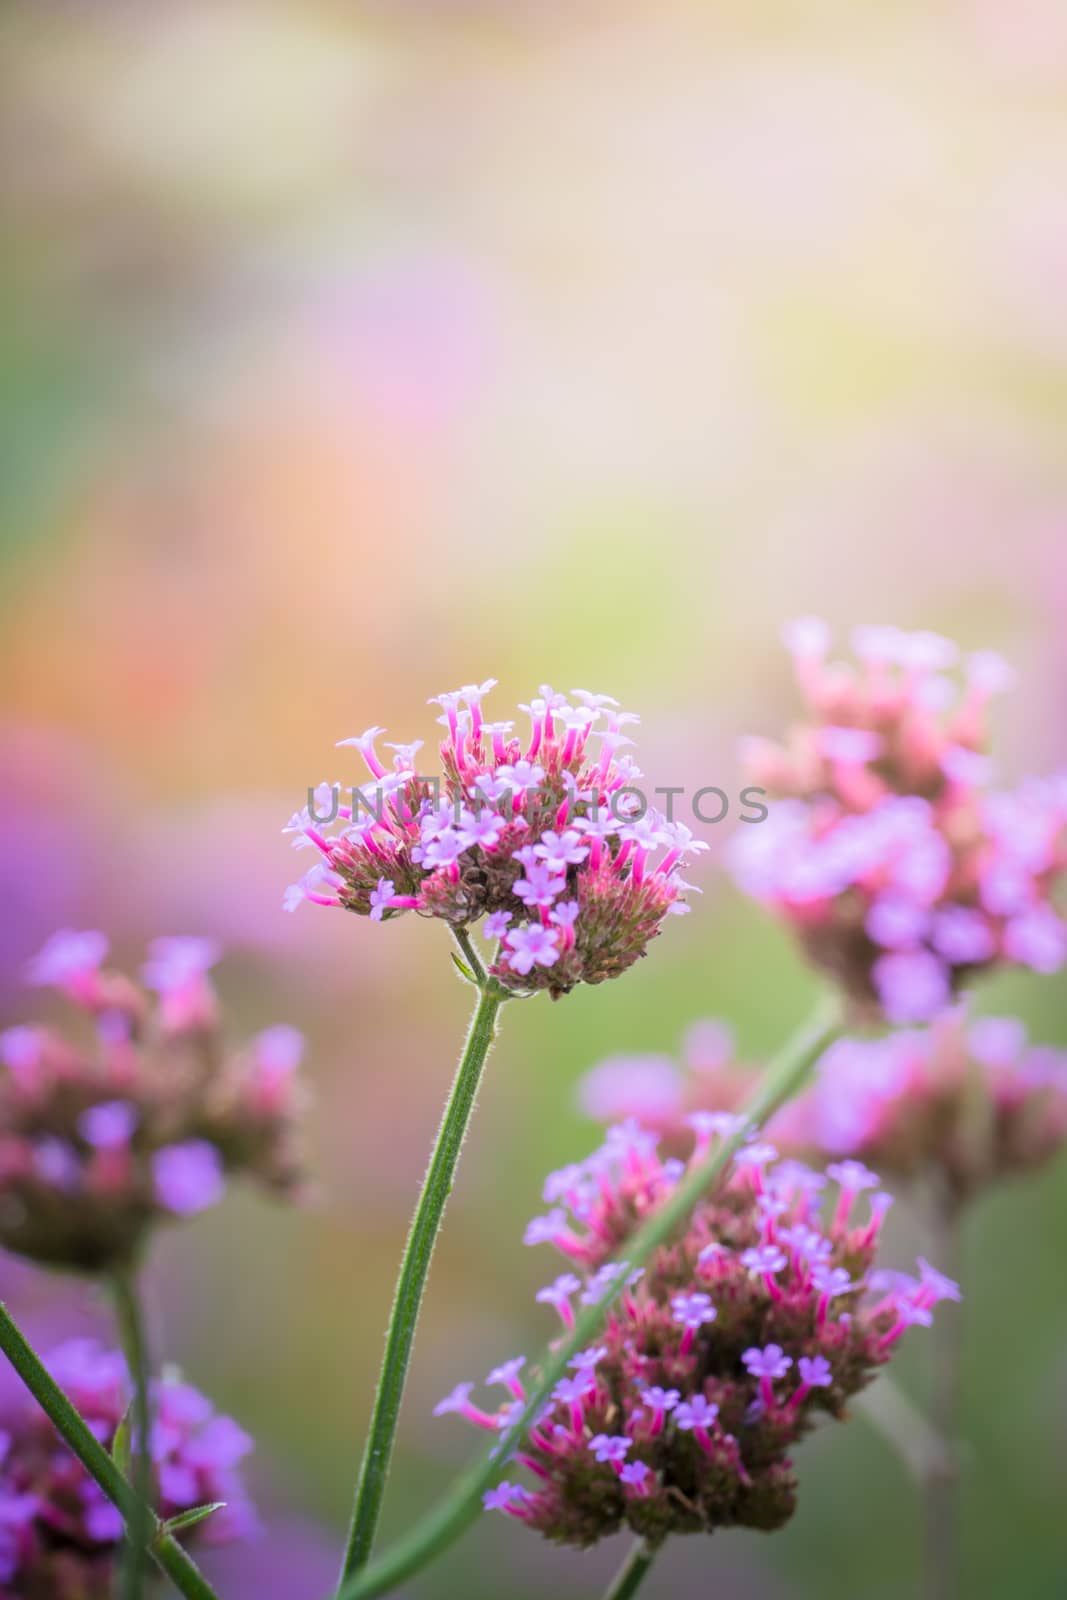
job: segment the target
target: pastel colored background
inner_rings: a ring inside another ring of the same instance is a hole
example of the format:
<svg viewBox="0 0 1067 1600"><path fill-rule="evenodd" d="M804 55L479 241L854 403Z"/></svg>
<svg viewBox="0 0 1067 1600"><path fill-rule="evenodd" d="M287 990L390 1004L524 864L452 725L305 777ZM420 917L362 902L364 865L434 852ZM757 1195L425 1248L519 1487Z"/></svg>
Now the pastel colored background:
<svg viewBox="0 0 1067 1600"><path fill-rule="evenodd" d="M467 1006L442 930L409 917L384 928L279 901L297 866L278 830L313 782L356 778L359 763L335 741L379 722L396 738L432 737L427 695L494 674L497 716L545 682L611 692L644 715L637 756L655 783L738 787L737 735L779 730L793 706L779 626L797 612L931 628L1008 655L1021 675L996 729L1005 778L1064 765L1067 573L1067 13L1060 0L675 0L169 4L9 0L0 23L3 248L0 257L0 1024L32 1014L21 967L56 926L102 926L131 964L154 933L211 933L229 950L218 976L235 1033L287 1019L309 1034L317 1198L296 1215L245 1194L160 1243L150 1283L157 1344L257 1436L259 1496L276 1527L260 1550L219 1554L212 1569L233 1600L324 1593L333 1575L407 1215L458 1046ZM592 1146L573 1088L592 1061L625 1048L670 1049L698 1016L729 1016L750 1058L770 1051L802 1013L815 986L782 934L731 889L718 862L730 820L697 870L705 895L622 983L508 1008L434 1270L384 1521L395 1535L467 1459L478 1441L430 1407L455 1382L540 1341L551 1321L531 1297L550 1269L518 1242L546 1171ZM966 1594L1052 1600L1066 1583L1067 1163L981 1202L967 1237ZM657 1593L750 1600L908 1600L917 1593L915 1501L901 1465L861 1419L804 1447L799 1515L783 1534L678 1541L661 1560ZM472 1600L596 1594L619 1555L555 1550L489 1517L436 1568L408 1586L411 1597ZM89 1293L3 1263L4 1292L34 1327L84 1327L97 1315ZM983 990L983 1009L1019 1008L1038 1038L1067 1046L1063 980L1030 977ZM897 1370L920 1405L927 1373L918 1337ZM922 1240L904 1215L892 1235L902 1254Z"/></svg>

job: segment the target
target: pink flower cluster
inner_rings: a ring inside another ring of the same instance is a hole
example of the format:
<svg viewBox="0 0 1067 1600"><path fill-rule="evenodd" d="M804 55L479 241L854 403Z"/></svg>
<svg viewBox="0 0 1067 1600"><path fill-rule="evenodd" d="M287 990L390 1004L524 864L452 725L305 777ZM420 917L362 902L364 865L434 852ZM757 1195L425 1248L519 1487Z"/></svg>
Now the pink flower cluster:
<svg viewBox="0 0 1067 1600"><path fill-rule="evenodd" d="M687 1114L737 1110L754 1089L757 1067L738 1058L733 1031L725 1021L710 1018L697 1021L683 1036L678 1060L665 1053L628 1053L611 1056L594 1065L579 1082L576 1098L582 1110L595 1121L604 1124L633 1119L662 1136L673 1155L688 1149L693 1135Z"/></svg>
<svg viewBox="0 0 1067 1600"><path fill-rule="evenodd" d="M228 1174L247 1173L278 1192L292 1192L302 1179L297 1134L303 1095L295 1076L302 1052L302 1037L288 1026L269 1028L235 1053L225 1050L216 995L207 973L219 953L208 940L163 938L154 942L142 977L159 998L153 1006L143 988L104 966L109 944L101 932L61 932L52 938L30 966L31 981L58 987L83 1013L87 1024L69 1038L50 1027L23 1024L0 1036L0 1245L45 1263L89 1272L129 1261L150 1224L203 1210L221 1198Z"/></svg>
<svg viewBox="0 0 1067 1600"><path fill-rule="evenodd" d="M821 1058L813 1087L774 1119L774 1137L791 1147L861 1157L904 1179L937 1169L958 1199L996 1178L1038 1167L1055 1155L1067 1139L1067 1052L1029 1043L1024 1023L1012 1018L984 1017L968 1021L962 1006L946 1012L928 1028L899 1031L881 1039L841 1039Z"/></svg>
<svg viewBox="0 0 1067 1600"><path fill-rule="evenodd" d="M766 1134L778 1148L821 1164L844 1156L857 1157L902 1181L936 1170L958 1199L1003 1176L1040 1167L1067 1143L1067 1052L1029 1042L1024 1023L1008 1016L970 1019L960 1003L923 1028L899 1029L880 1037L844 1037L831 1046L817 1064L812 1086L785 1106L767 1123ZM711 1019L695 1025L684 1038L680 1061L661 1055L612 1056L589 1070L578 1087L579 1104L601 1123L632 1116L656 1130L671 1153L687 1148L695 1129L730 1125L731 1114L753 1093L759 1070L736 1059L728 1027Z"/></svg>
<svg viewBox="0 0 1067 1600"><path fill-rule="evenodd" d="M632 742L623 729L638 720L606 696L574 690L575 705L546 685L528 707L530 733L516 738L513 721L485 722L481 705L495 679L434 697L446 732L439 749L444 777L432 780L416 770L421 743L394 746L391 771L377 754L378 727L341 743L359 749L372 779L343 806L337 786L320 785L314 808L296 814L287 826L297 846L314 848L320 859L285 896L289 909L304 901L339 906L379 921L408 910L443 919L458 930L484 919L484 936L500 943L490 971L507 989L524 992L546 989L557 998L580 982L596 983L619 975L643 954L668 913L686 911L678 868L687 856L705 848L682 822L670 822L650 808L633 786L640 773L624 750ZM338 829L328 836L318 812L321 806Z"/></svg>
<svg viewBox="0 0 1067 1600"><path fill-rule="evenodd" d="M626 1280L597 1344L576 1356L516 1456L532 1483L500 1483L484 1502L559 1542L586 1546L626 1525L655 1544L672 1532L709 1532L732 1524L773 1530L792 1515L797 1489L789 1453L821 1414L842 1418L847 1401L888 1361L907 1327L930 1325L937 1300L959 1298L958 1286L923 1261L918 1276L871 1270L890 1196L876 1191L864 1206L858 1198L879 1180L858 1162L841 1162L824 1177L797 1162L781 1162L765 1141L741 1147L716 1192L697 1207L684 1231L638 1272L611 1258L682 1177L685 1161L660 1157L655 1136L633 1123L614 1128L593 1157L550 1176L544 1193L551 1210L529 1224L527 1243L551 1242L565 1257L568 1268L536 1296L555 1308L565 1330L574 1326L576 1305L596 1299L609 1276ZM491 1371L486 1382L503 1386L508 1397L501 1409L482 1408L471 1399L473 1384L462 1383L436 1407L490 1430L505 1427L524 1395L521 1358ZM724 1114L698 1124L693 1160L703 1157L713 1138L730 1136L735 1119Z"/></svg>
<svg viewBox="0 0 1067 1600"><path fill-rule="evenodd" d="M1014 963L1045 973L1057 971L1067 955L1067 928L1050 903L1053 886L1064 868L1067 778L1029 779L1014 791L995 790L985 748L987 703L1010 679L1008 668L991 652L979 652L967 660L962 694L950 674L958 659L957 647L935 634L865 626L854 631L857 666L828 661L829 635L825 624L808 617L786 631L807 713L785 746L751 740L746 764L753 781L781 797L764 823L735 841L734 866L740 886L789 922L813 961L836 977L858 1010L904 1024L930 1020L975 972Z"/></svg>
<svg viewBox="0 0 1067 1600"><path fill-rule="evenodd" d="M57 1434L48 1419L27 1396L0 1433L0 1592L10 1600L106 1600L113 1592L116 1557L123 1535L122 1517ZM204 1504L223 1502L223 1507L191 1530L193 1538L216 1544L248 1536L257 1531L257 1520L238 1467L253 1443L232 1419L215 1413L211 1403L193 1388L173 1376L154 1386L151 1449L157 1511L165 1520ZM102 1444L109 1450L133 1396L123 1356L80 1338L56 1348L47 1366Z"/></svg>

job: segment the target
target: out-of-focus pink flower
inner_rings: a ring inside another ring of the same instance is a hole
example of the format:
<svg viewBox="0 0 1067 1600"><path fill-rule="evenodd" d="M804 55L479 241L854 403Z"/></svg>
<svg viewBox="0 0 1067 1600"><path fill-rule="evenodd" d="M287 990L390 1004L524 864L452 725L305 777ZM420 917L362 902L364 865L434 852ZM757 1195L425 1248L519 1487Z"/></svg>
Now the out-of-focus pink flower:
<svg viewBox="0 0 1067 1600"><path fill-rule="evenodd" d="M19 1025L0 1034L0 1188L0 1243L19 1254L56 1265L92 1272L128 1260L153 1222L197 1213L221 1199L228 1175L246 1173L279 1192L292 1192L302 1180L298 1130L304 1096L295 1075L303 1044L295 1029L269 1028L239 1051L227 1049L221 1032L217 999L205 969L218 955L209 940L156 940L146 975L162 995L157 1008L131 980L103 966L108 942L100 933L62 933L51 938L29 967L33 981L55 983L92 1020L93 1028L69 1039L52 1028Z"/></svg>
<svg viewBox="0 0 1067 1600"><path fill-rule="evenodd" d="M11 1596L49 1596L56 1600L102 1600L111 1594L123 1528L122 1517L55 1432L51 1423L24 1392L10 1408L0 1440L0 1583ZM157 1512L166 1519L204 1504L221 1502L223 1507L192 1530L197 1542L222 1543L255 1534L259 1524L241 1477L240 1464L253 1442L232 1419L216 1414L209 1400L176 1377L153 1384L153 1422L150 1445ZM105 1448L110 1448L133 1395L124 1357L88 1339L74 1339L56 1348L47 1362L53 1375Z"/></svg>
<svg viewBox="0 0 1067 1600"><path fill-rule="evenodd" d="M1067 1141L1067 1053L1028 1041L1025 1025L1014 1017L969 1018L960 1004L923 1027L901 1028L880 1037L842 1037L818 1061L811 1086L772 1118L766 1131L775 1146L821 1164L849 1156L869 1163L900 1181L936 1172L958 1198L1012 1173L1031 1170L1052 1158ZM671 1152L683 1148L694 1130L705 1140L727 1125L758 1080L758 1069L737 1062L712 1075L696 1073L691 1060L675 1063L668 1057L620 1057L601 1062L582 1080L578 1096L584 1110L601 1121L641 1115L641 1105Z"/></svg>
<svg viewBox="0 0 1067 1600"><path fill-rule="evenodd" d="M881 1039L847 1038L836 1043L819 1062L813 1087L783 1114L781 1128L793 1145L809 1151L857 1156L901 1178L938 1171L958 1197L1012 1173L1033 1170L1056 1155L1067 1139L1067 1053L1028 1042L1025 1026L1016 1019L986 1017L969 1021L962 1008L952 1009L927 1028L899 1030Z"/></svg>
<svg viewBox="0 0 1067 1600"><path fill-rule="evenodd" d="M1067 955L1067 928L1049 902L1066 860L1067 778L1029 779L1010 793L991 790L985 744L987 702L1011 683L1011 671L994 652L978 651L966 663L963 690L950 675L957 662L957 647L939 635L877 626L854 630L856 665L828 661L829 631L818 619L805 618L785 630L808 714L784 746L750 742L748 764L753 779L781 797L764 822L734 840L734 868L741 887L773 909L797 934L810 958L839 981L856 1011L906 1025L934 1017L973 976L1002 964L1022 964L1042 973L1057 970Z"/></svg>

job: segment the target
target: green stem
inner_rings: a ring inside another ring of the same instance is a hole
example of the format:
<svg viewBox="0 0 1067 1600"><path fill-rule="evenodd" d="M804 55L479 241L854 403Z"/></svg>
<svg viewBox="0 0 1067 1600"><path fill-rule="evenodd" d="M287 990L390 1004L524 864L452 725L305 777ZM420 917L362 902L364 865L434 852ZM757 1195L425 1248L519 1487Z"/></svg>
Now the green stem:
<svg viewBox="0 0 1067 1600"><path fill-rule="evenodd" d="M155 1562L187 1600L218 1600L216 1593L185 1552L148 1507L138 1507L137 1496L119 1468L40 1361L4 1307L0 1303L0 1349L82 1465L123 1516L129 1529L143 1513L147 1547Z"/></svg>
<svg viewBox="0 0 1067 1600"><path fill-rule="evenodd" d="M369 1557L381 1510L416 1327L433 1252L486 1060L495 1036L497 1014L507 994L494 980L486 978L476 955L462 936L456 935L479 985L479 996L406 1241L386 1338L386 1347L360 1472L341 1583L364 1565Z"/></svg>
<svg viewBox="0 0 1067 1600"><path fill-rule="evenodd" d="M932 1474L949 1470L950 1451L929 1420L891 1376L883 1372L871 1387L853 1398L852 1407L855 1414L865 1419L891 1446L917 1485L924 1485Z"/></svg>
<svg viewBox="0 0 1067 1600"><path fill-rule="evenodd" d="M923 1592L928 1600L951 1600L961 1592L959 1506L959 1436L962 1393L962 1307L951 1306L947 1315L937 1320L931 1334L932 1377L930 1403L930 1421L943 1446L940 1456L928 1460L923 1496L924 1539ZM937 1267L953 1278L960 1279L961 1229L960 1199L947 1183L935 1185L930 1223L932 1258Z"/></svg>
<svg viewBox="0 0 1067 1600"><path fill-rule="evenodd" d="M553 1347L523 1405L492 1447L486 1450L415 1528L382 1556L343 1583L335 1600L369 1600L401 1583L447 1547L478 1517L484 1492L492 1486L573 1357L596 1337L608 1309L624 1288L625 1277L621 1273L578 1318L571 1333ZM825 1003L770 1064L735 1133L692 1168L671 1195L629 1240L622 1259L629 1268L641 1267L682 1225L702 1196L714 1185L740 1145L801 1087L811 1067L841 1030L837 1009Z"/></svg>
<svg viewBox="0 0 1067 1600"><path fill-rule="evenodd" d="M632 1547L628 1555L604 1596L604 1600L629 1600L636 1593L652 1565L655 1558L656 1551L643 1540L638 1540Z"/></svg>
<svg viewBox="0 0 1067 1600"><path fill-rule="evenodd" d="M141 1306L135 1269L118 1269L112 1276L111 1285L120 1342L127 1361L133 1386L132 1426L131 1430L134 1501L122 1558L121 1600L140 1600L144 1576L146 1547L151 1537L149 1507L153 1498L151 1481L149 1367Z"/></svg>

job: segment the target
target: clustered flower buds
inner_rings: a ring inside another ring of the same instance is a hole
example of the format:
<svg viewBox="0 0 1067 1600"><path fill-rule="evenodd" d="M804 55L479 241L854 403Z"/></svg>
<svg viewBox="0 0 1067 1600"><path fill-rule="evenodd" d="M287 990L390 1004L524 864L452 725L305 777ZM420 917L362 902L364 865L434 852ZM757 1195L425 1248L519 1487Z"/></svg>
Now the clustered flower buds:
<svg viewBox="0 0 1067 1600"><path fill-rule="evenodd" d="M112 1594L117 1554L123 1535L123 1518L28 1395L0 1433L0 1592L10 1600L105 1600ZM182 1534L217 1544L255 1533L258 1524L238 1467L253 1442L231 1418L216 1414L209 1400L173 1374L153 1386L150 1449L156 1510L164 1520L219 1501L223 1507ZM111 1449L133 1394L123 1355L103 1348L91 1340L77 1339L56 1348L46 1365L105 1448Z"/></svg>
<svg viewBox="0 0 1067 1600"><path fill-rule="evenodd" d="M859 1011L902 1024L930 1020L976 972L1014 963L1045 973L1058 970L1067 954L1067 927L1050 905L1051 889L1064 868L1067 778L1029 779L1013 792L991 789L991 767L985 751L987 703L1011 678L1003 661L988 650L969 657L962 696L949 675L959 652L941 636L865 626L853 634L859 667L825 661L830 641L825 625L812 617L792 624L787 634L808 715L784 747L751 740L747 762L753 780L780 797L764 823L736 841L734 864L740 885L790 923L812 961L835 976Z"/></svg>
<svg viewBox="0 0 1067 1600"><path fill-rule="evenodd" d="M910 1325L930 1325L937 1300L959 1298L958 1286L921 1260L918 1277L871 1270L890 1196L877 1191L864 1206L858 1197L880 1181L859 1162L844 1161L821 1176L798 1162L781 1162L765 1141L741 1147L715 1193L699 1204L678 1239L657 1251L643 1272L611 1258L683 1176L685 1162L659 1156L656 1137L633 1122L610 1130L605 1145L586 1161L551 1175L544 1192L551 1211L529 1224L527 1243L550 1242L565 1256L568 1269L536 1297L556 1309L565 1330L574 1326L574 1304L595 1301L609 1278L626 1280L596 1346L578 1354L522 1444L517 1459L533 1483L500 1483L484 1500L557 1542L586 1546L626 1525L655 1545L671 1532L709 1532L732 1524L772 1530L788 1520L797 1490L789 1452L823 1414L842 1418L848 1398L868 1383ZM509 1398L495 1411L474 1404L471 1383L462 1383L438 1406L490 1431L507 1426L524 1394L520 1358L490 1372L487 1383L503 1385ZM698 1125L692 1160L702 1159L714 1137L730 1136L733 1118Z"/></svg>
<svg viewBox="0 0 1067 1600"><path fill-rule="evenodd" d="M344 908L380 921L407 910L441 918L460 931L484 919L484 936L500 943L490 971L506 989L524 992L546 989L557 998L580 982L595 983L617 976L643 955L668 913L686 911L678 865L690 854L705 848L682 822L671 822L648 806L632 783L642 775L622 749L632 743L623 729L638 720L607 696L574 690L575 705L547 687L526 707L532 730L524 741L513 734L513 722L484 722L481 702L496 680L435 697L446 732L440 747L443 778L428 779L415 770L420 743L394 746L393 771L388 771L376 751L379 727L341 743L358 748L371 772L371 783L352 792L352 805L341 805L339 788L322 784L314 799L339 826L332 836L314 810L298 812L287 824L297 846L316 848L321 858L286 895L289 909L305 900Z"/></svg>
<svg viewBox="0 0 1067 1600"><path fill-rule="evenodd" d="M764 1129L777 1148L821 1165L844 1156L856 1157L901 1181L936 1173L958 1199L1001 1177L1039 1167L1067 1143L1067 1052L1029 1042L1025 1025L1014 1017L969 1018L963 1003L947 1009L928 1027L896 1030L880 1037L847 1036L833 1043L816 1064L811 1086L777 1112ZM712 1019L695 1024L685 1036L679 1062L666 1055L615 1056L598 1063L581 1080L577 1096L583 1109L598 1122L634 1117L655 1130L670 1153L686 1149L694 1129L730 1127L733 1113L752 1094L760 1069L737 1060L728 1026Z"/></svg>
<svg viewBox="0 0 1067 1600"><path fill-rule="evenodd" d="M984 1017L968 1021L962 1006L946 1012L929 1028L898 1031L883 1038L839 1040L820 1060L812 1088L780 1113L774 1124L774 1137L789 1147L858 1157L904 1179L932 1170L942 1174L951 1194L961 1199L984 1184L1013 1173L1035 1169L1056 1154L1067 1139L1067 1052L1029 1043L1024 1023L1014 1018Z"/></svg>
<svg viewBox="0 0 1067 1600"><path fill-rule="evenodd" d="M44 1263L84 1271L105 1270L131 1261L151 1223L198 1212L220 1200L229 1174L246 1173L279 1193L293 1192L302 1179L296 1130L303 1097L294 1077L302 1051L302 1037L288 1026L271 1027L235 1053L223 1048L217 999L207 973L218 952L208 940L157 939L143 975L157 1002L129 979L103 967L109 945L102 933L56 933L31 965L31 980L59 987L85 1016L86 1026L70 1038L46 1026L16 1026L0 1038L0 1242L4 1247Z"/></svg>

